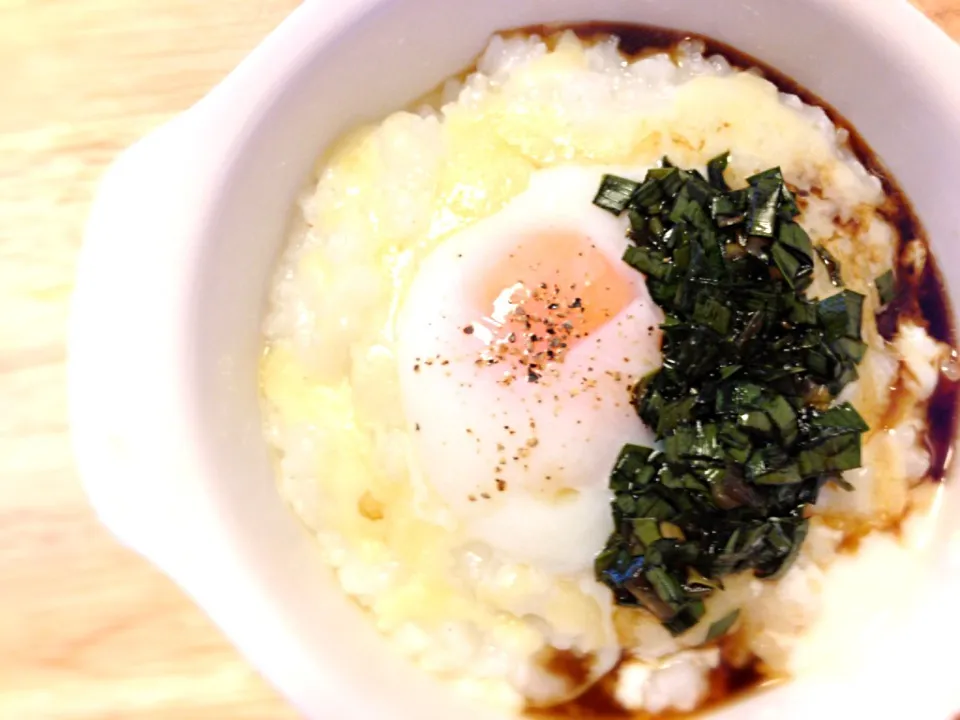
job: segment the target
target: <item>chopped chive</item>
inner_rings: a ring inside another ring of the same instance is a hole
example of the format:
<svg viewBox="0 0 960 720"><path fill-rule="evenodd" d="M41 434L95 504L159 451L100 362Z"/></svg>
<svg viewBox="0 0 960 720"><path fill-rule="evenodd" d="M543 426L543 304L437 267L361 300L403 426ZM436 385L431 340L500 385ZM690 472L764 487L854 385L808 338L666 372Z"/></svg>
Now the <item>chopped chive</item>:
<svg viewBox="0 0 960 720"><path fill-rule="evenodd" d="M593 200L594 205L618 215L625 210L633 194L638 188L640 184L631 180L617 176L608 174L603 176L599 190Z"/></svg>
<svg viewBox="0 0 960 720"><path fill-rule="evenodd" d="M627 212L633 244L624 252L623 262L646 275L648 291L663 311L663 367L642 379L631 396L641 420L654 430L661 450L626 444L611 471L613 531L595 563L596 577L610 587L618 604L646 608L674 635L696 626L705 613L704 599L723 587L725 575L748 571L761 578L780 578L796 559L809 527L803 514L827 482L850 486L841 473L860 466L865 422L850 404L829 405L852 380L868 348L860 335L864 296L846 289L817 301L803 295L811 280L816 254L830 269L830 259L795 220L800 210L778 167L748 178L746 189L730 190L722 176L729 157L722 155L707 163L707 178L664 161L640 182L605 176L596 203L616 213ZM716 622L707 633L712 640L729 631L737 617ZM876 280L881 302L890 301L893 275Z"/></svg>
<svg viewBox="0 0 960 720"><path fill-rule="evenodd" d="M787 246L799 257L812 263L813 257L813 247L808 235L802 227L795 222L789 221L780 223L777 238L779 243Z"/></svg>
<svg viewBox="0 0 960 720"><path fill-rule="evenodd" d="M862 307L864 296L850 290L846 290L821 300L818 307L818 314L821 322L826 332L826 337L831 340L843 337L859 340L861 335Z"/></svg>
<svg viewBox="0 0 960 720"><path fill-rule="evenodd" d="M731 327L732 313L728 308L714 298L708 297L701 297L697 302L693 311L693 319L702 325L710 328L720 335L726 335Z"/></svg>
<svg viewBox="0 0 960 720"><path fill-rule="evenodd" d="M824 247L818 244L816 251L828 273L831 283L835 287L841 288L845 286L842 279L840 262Z"/></svg>
<svg viewBox="0 0 960 720"><path fill-rule="evenodd" d="M707 165L708 178L711 185L716 189L722 191L727 191L729 188L724 178L724 174L729 162L730 153L727 152L710 160Z"/></svg>
<svg viewBox="0 0 960 720"><path fill-rule="evenodd" d="M727 634L734 625L738 619L740 614L740 609L736 609L726 615L722 618L712 623L706 635L704 642L709 643Z"/></svg>
<svg viewBox="0 0 960 720"><path fill-rule="evenodd" d="M782 182L768 177L762 177L751 182L749 197L749 210L747 218L747 232L751 235L763 237L774 237L777 217L777 208L781 198Z"/></svg>
<svg viewBox="0 0 960 720"><path fill-rule="evenodd" d="M630 199L630 203L636 207L640 207L649 209L664 200L664 192L659 182L652 178L648 178L635 189Z"/></svg>
<svg viewBox="0 0 960 720"><path fill-rule="evenodd" d="M895 299L896 295L895 278L892 270L888 270L875 280L875 285L877 289L881 306L884 306L890 303Z"/></svg>
<svg viewBox="0 0 960 720"><path fill-rule="evenodd" d="M632 267L648 276L661 280L665 280L669 278L672 272L672 265L666 261L662 254L643 247L630 247L624 252L623 260Z"/></svg>

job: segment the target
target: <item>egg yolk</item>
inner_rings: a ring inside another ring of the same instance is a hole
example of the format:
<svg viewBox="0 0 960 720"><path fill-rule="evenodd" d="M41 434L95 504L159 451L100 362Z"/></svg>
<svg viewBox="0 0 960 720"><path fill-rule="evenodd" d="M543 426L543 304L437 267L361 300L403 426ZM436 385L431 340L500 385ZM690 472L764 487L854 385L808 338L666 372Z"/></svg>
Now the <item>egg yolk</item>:
<svg viewBox="0 0 960 720"><path fill-rule="evenodd" d="M634 298L634 287L589 238L573 232L523 236L508 254L501 256L478 276L469 292L479 318L463 330L475 336L483 345L477 364L507 364L531 381L538 381L550 364L562 362L566 353L578 343L618 314Z"/></svg>

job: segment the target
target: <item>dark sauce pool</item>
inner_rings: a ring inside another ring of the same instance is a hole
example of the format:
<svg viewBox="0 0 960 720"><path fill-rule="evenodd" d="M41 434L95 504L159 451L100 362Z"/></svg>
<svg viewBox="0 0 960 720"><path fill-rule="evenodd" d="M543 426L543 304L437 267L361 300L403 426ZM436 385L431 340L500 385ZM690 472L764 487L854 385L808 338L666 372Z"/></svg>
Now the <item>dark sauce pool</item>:
<svg viewBox="0 0 960 720"><path fill-rule="evenodd" d="M877 318L880 333L888 340L892 338L900 322L909 319L924 325L935 339L956 347L955 324L941 274L930 252L922 271L918 273L903 257L903 246L912 240L919 240L928 248L927 236L908 198L861 135L835 108L782 73L759 60L720 41L686 31L636 24L592 22L567 25L536 25L509 31L507 35L538 35L545 38L572 29L583 41L601 40L610 35L619 36L621 52L633 57L674 50L681 41L693 39L704 43L706 55L721 54L735 67L757 69L783 92L796 95L806 104L821 107L835 125L849 133L849 147L866 169L881 180L887 200L880 214L897 229L900 243L897 254L897 297ZM960 384L942 377L928 407L928 435L926 439L931 455L930 477L934 482L943 480L948 469L957 428ZM743 697L776 680L763 672L756 658L733 663L728 649L721 644L722 663L710 674L710 689L706 700L694 715L717 709L721 705ZM528 708L527 715L538 718L578 718L594 720L645 720L654 716L628 711L617 702L614 693L615 675L597 683L577 699L549 709ZM690 717L689 713L670 713L655 716L660 719ZM557 663L557 669L574 664Z"/></svg>
<svg viewBox="0 0 960 720"><path fill-rule="evenodd" d="M757 661L753 659L738 667L728 662L723 662L710 673L707 696L699 709L694 713L667 712L656 715L625 710L615 698L616 670L592 686L583 694L577 698L561 705L545 709L539 708L529 708L526 713L527 717L546 720L680 720L712 710L767 685L775 684L776 680L763 672ZM551 671L565 667L573 668L573 679L582 672L580 662L564 658L547 666ZM726 656L728 648L721 642L719 646L722 657ZM570 653L558 652L562 658Z"/></svg>

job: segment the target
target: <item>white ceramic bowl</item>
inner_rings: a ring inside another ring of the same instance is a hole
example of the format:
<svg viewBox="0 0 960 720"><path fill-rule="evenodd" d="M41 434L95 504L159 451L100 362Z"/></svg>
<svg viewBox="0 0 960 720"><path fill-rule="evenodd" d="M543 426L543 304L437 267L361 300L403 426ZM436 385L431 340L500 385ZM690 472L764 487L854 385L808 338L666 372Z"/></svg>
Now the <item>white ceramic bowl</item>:
<svg viewBox="0 0 960 720"><path fill-rule="evenodd" d="M945 271L956 309L960 280L960 49L902 0L353 0L307 1L206 99L123 154L103 182L86 234L74 303L70 342L71 411L77 457L85 486L102 521L124 542L149 558L181 585L259 669L307 716L319 718L480 718L482 710L462 707L432 680L392 656L360 613L345 599L275 490L268 453L261 435L256 373L260 344L259 326L268 282L296 192L323 146L349 127L398 108L470 62L495 30L541 22L599 20L640 22L686 29L721 39L777 67L836 106L862 132L913 199ZM925 604L903 619L878 615L882 649L857 683L793 683L720 713L742 718L840 716L943 718L960 707L950 650L956 647L960 541L949 528L960 519L960 486L942 493L941 522L921 562L932 562Z"/></svg>

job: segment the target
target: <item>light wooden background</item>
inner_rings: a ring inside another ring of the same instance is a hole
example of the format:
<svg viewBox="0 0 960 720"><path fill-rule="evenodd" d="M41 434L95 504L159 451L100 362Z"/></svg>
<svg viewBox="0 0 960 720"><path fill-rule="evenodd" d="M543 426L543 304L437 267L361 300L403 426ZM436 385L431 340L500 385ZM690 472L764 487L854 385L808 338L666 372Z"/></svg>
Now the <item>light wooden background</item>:
<svg viewBox="0 0 960 720"><path fill-rule="evenodd" d="M145 562L119 546L98 525L86 505L72 467L65 420L64 327L81 227L99 175L120 150L196 100L225 74L298 3L294 0L0 0L0 719L5 720L290 720L295 715L237 654L183 594ZM960 40L960 0L919 0L920 7Z"/></svg>

